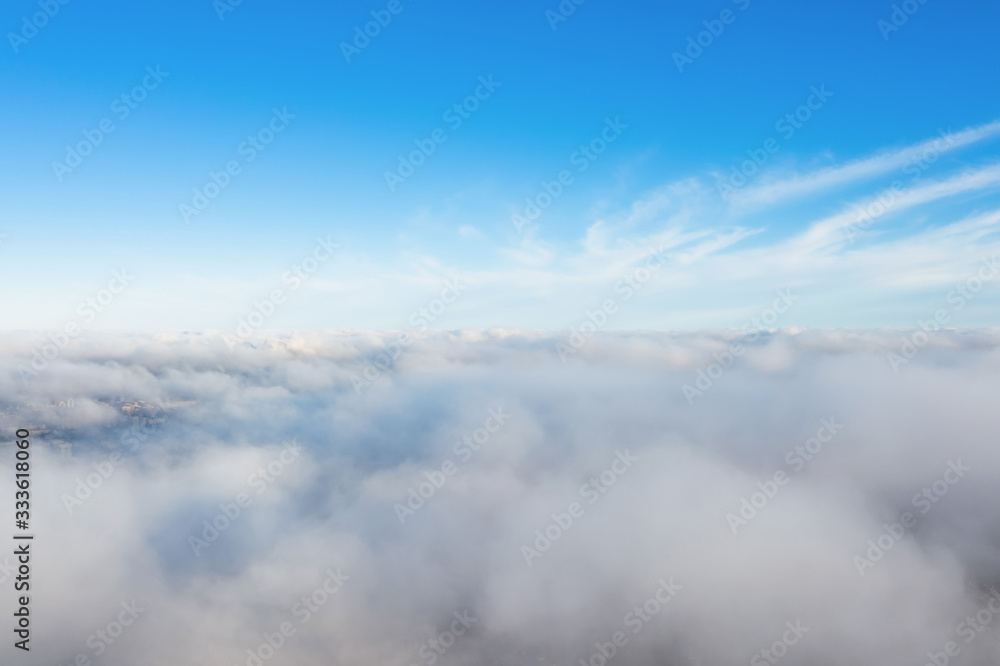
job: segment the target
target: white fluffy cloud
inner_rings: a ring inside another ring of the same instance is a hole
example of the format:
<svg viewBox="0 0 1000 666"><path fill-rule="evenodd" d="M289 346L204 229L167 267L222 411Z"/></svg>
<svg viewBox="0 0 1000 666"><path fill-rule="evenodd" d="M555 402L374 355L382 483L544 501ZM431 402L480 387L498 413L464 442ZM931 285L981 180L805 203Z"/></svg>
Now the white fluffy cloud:
<svg viewBox="0 0 1000 666"><path fill-rule="evenodd" d="M26 383L17 374L38 341L4 333L0 401L33 409L51 430L72 426L73 458L60 457L40 436L34 442L33 650L21 664L69 664L80 653L100 664L241 664L286 622L296 631L264 664L330 664L576 664L590 659L621 631L615 664L746 664L777 641L782 663L924 663L954 640L966 665L996 664L999 615L981 633L961 624L989 603L984 590L1000 581L1000 514L994 498L1000 475L996 406L1000 330L938 332L895 372L886 355L900 352L903 332L781 330L741 339L735 333L602 335L594 338L564 364L555 349L562 337L500 330L422 335L359 394L351 382L395 335L367 332L282 334L231 347L215 334L94 335L82 338ZM119 395L152 403L194 401L167 409L168 421L132 448L106 399ZM121 458L91 496L68 511L65 500L117 450ZM97 657L97 637L133 600L143 612ZM191 542L244 494L249 500L216 538L196 549ZM1 497L12 498L12 448L3 446ZM429 639L470 625L447 649ZM700 380L705 389L692 400L682 390ZM9 619L13 594L8 586L0 604ZM898 539L890 534L908 513L913 517ZM747 348L730 362L726 354L736 340ZM294 455L283 445L293 439L302 447ZM74 410L50 405L75 400Z"/></svg>

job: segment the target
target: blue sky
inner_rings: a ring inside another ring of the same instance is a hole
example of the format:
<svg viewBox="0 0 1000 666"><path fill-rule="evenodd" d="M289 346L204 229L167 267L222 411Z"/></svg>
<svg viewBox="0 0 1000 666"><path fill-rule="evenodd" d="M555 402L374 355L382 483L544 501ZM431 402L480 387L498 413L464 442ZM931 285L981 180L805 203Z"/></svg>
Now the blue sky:
<svg viewBox="0 0 1000 666"><path fill-rule="evenodd" d="M891 3L623 2L586 1L556 23L559 2L458 3L413 1L349 3L245 1L227 11L207 0L143 6L122 2L60 4L36 31L24 27L41 5L17 0L2 9L0 173L5 184L0 227L0 269L9 288L0 295L5 328L60 328L123 267L136 279L89 327L233 329L259 299L286 284L281 276L313 251L318 236L336 239L341 251L317 270L260 328L396 328L437 295L449 275L469 286L433 327L572 328L644 259L645 247L665 248L670 260L608 324L609 329L735 327L770 303L776 289L793 287L801 297L780 326L917 326L998 247L1000 128L1000 54L994 42L1000 7L987 1L913 3L904 23ZM518 231L511 218L565 169L573 179L538 218ZM991 282L955 317L954 325L996 325L996 286ZM390 190L385 175L440 127L446 137L410 176ZM240 170L205 210L186 219L181 210L232 160ZM70 173L53 167L104 121L114 127ZM726 201L719 195L718 182L753 154L767 158ZM456 128L443 114L476 92L481 77L499 83ZM847 237L848 212L882 194L889 208ZM276 109L286 114L283 127L250 163L244 141L268 126ZM392 19L347 61L343 48L373 13ZM582 172L578 148L600 137L609 119L622 129ZM679 72L676 62L701 32L704 46ZM126 116L121 98L145 81L148 87ZM782 118L810 102L807 120L778 126Z"/></svg>

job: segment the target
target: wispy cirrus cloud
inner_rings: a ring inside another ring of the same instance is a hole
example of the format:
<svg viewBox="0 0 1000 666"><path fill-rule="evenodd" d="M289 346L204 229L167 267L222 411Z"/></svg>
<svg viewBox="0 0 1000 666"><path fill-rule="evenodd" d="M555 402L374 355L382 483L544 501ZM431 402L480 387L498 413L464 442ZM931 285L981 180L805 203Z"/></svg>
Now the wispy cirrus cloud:
<svg viewBox="0 0 1000 666"><path fill-rule="evenodd" d="M942 131L939 136L910 146L880 153L843 164L751 186L732 194L731 201L734 206L759 207L776 204L788 199L806 196L855 182L876 177L905 167L909 164L928 155L938 155L990 139L1000 135L1000 120L957 132Z"/></svg>
<svg viewBox="0 0 1000 666"><path fill-rule="evenodd" d="M486 220L469 219L460 251L449 255L434 250L402 251L390 262L385 255L355 250L347 243L261 330L285 328L402 327L441 290L444 280L456 275L468 288L461 299L433 320L433 328L487 327L501 325L548 329L565 328L608 298L654 252L663 253L666 263L607 325L610 329L697 328L737 325L777 288L796 287L805 297L789 316L789 323L804 325L908 325L925 314L932 284L944 287L982 259L1000 250L992 213L1000 209L1000 166L995 155L978 155L976 166L957 167L952 160L922 161L914 178L905 171L909 159L921 158L934 139L807 175L804 184L788 181L802 197L796 206L753 207L720 201L708 175L688 176L614 202L603 196L575 227L582 231L575 235L541 224L514 235L505 225L502 234ZM186 319L176 312L196 313L203 328L234 330L253 300L268 292L277 276L207 276L194 269L169 282L150 278L131 291L136 303L163 303L171 305L150 326L175 326ZM963 313L967 325L992 322L996 296L989 290ZM108 313L101 327L136 328L135 317L153 311L145 306ZM999 123L951 134L953 145L970 145L995 135ZM865 186L844 191L811 185L851 180ZM863 293L865 308L844 307Z"/></svg>
<svg viewBox="0 0 1000 666"><path fill-rule="evenodd" d="M1000 163L985 168L970 170L944 180L929 182L907 189L891 190L892 194L879 210L878 219L900 214L922 205L963 194L1000 187ZM811 224L805 232L796 236L789 244L799 249L817 249L832 245L839 245L849 241L844 230L867 220L865 210L870 208L877 198L872 197L853 204L847 210L830 217Z"/></svg>

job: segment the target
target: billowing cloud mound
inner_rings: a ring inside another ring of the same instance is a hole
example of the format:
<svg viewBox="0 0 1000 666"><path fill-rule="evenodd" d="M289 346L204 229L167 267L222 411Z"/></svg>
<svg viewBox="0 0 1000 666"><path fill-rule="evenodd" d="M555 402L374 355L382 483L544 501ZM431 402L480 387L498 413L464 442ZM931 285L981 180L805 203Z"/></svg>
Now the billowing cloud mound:
<svg viewBox="0 0 1000 666"><path fill-rule="evenodd" d="M736 333L597 335L579 345L548 335L500 331L423 334L400 341L396 333L293 334L237 343L212 334L90 335L39 361L44 339L6 333L0 375L5 442L17 427L32 428L33 644L18 663L243 665L408 664L851 664L998 663L1000 532L997 378L1000 367L1000 331L870 332L780 330L740 338ZM14 448L2 446L0 489L6 507L13 496ZM13 558L6 556L3 613L11 623Z"/></svg>

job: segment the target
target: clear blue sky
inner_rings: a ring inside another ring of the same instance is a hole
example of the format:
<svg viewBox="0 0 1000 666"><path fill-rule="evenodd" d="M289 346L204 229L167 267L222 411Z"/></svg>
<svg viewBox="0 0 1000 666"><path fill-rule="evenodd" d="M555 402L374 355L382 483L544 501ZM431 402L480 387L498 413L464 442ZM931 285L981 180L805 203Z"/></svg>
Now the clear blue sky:
<svg viewBox="0 0 1000 666"><path fill-rule="evenodd" d="M804 298L783 323L819 326L913 325L946 296L951 284L997 247L995 221L972 233L968 220L998 210L994 121L1000 119L1000 4L929 0L890 33L892 2L584 2L564 21L552 22L559 2L464 3L400 0L389 23L347 62L341 45L392 2L341 3L247 0L227 11L209 0L150 3L70 0L34 32L23 23L41 10L38 1L11 0L0 11L5 42L0 49L0 176L4 182L0 250L5 328L55 328L76 317L77 304L107 283L113 269L131 269L137 280L92 326L114 328L233 328L252 301L282 285L282 273L311 252L317 235L333 235L343 253L323 266L266 327L397 327L438 292L447 274L462 275L471 286L439 326L571 327L639 258L627 253L684 232L697 235L677 252L720 239L701 260L676 255L612 327L663 328L735 326L770 302L772 290L794 284ZM816 225L874 196L898 178L914 200L878 218L858 241L802 249L802 236ZM728 202L718 197L718 179L772 137L779 148ZM510 217L565 168L574 179L536 221L518 233ZM440 127L448 139L391 192L384 174ZM915 171L900 150L971 128L976 134ZM232 160L240 170L206 209L186 222L180 210ZM52 166L107 118L115 128L69 173ZM609 118L628 126L581 172L573 152L600 135ZM275 108L295 116L250 163L245 141L270 123ZM491 76L499 84L456 128L443 115ZM809 100L813 86L833 93L788 137L775 123ZM963 324L997 324L995 300L985 291ZM702 52L678 72L675 55L708 28ZM121 96L144 83L151 87L125 118ZM854 163L863 167L838 179L836 169ZM819 184L787 195L811 175ZM147 72L167 73L158 84Z"/></svg>

